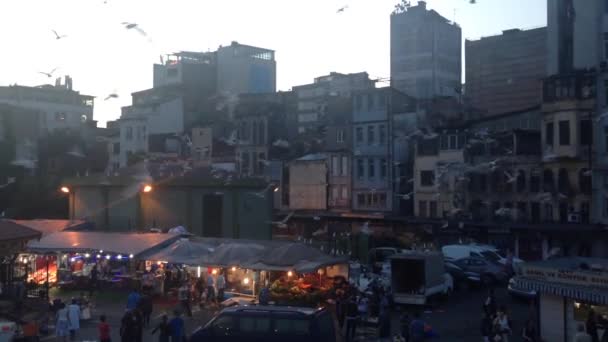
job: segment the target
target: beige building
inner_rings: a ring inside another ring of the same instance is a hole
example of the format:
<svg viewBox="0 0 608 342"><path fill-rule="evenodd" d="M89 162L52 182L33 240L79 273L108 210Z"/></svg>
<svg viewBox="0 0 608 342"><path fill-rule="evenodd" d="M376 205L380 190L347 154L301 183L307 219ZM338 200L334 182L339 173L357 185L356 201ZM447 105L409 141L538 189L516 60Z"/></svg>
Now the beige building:
<svg viewBox="0 0 608 342"><path fill-rule="evenodd" d="M289 207L293 210L327 210L327 190L328 184L327 179L328 175L327 158L325 154L311 154L298 159L291 162L289 166Z"/></svg>

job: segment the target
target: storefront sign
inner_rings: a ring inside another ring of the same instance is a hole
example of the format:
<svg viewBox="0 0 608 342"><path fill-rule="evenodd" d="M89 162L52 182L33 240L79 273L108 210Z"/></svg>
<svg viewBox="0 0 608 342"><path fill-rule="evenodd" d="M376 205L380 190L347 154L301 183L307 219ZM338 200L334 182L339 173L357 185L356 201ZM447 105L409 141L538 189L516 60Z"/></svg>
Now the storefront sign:
<svg viewBox="0 0 608 342"><path fill-rule="evenodd" d="M522 266L522 274L527 277L541 280L549 282L555 282L564 284L575 285L599 287L608 287L608 274L604 272L582 271L563 270L546 268L529 266Z"/></svg>

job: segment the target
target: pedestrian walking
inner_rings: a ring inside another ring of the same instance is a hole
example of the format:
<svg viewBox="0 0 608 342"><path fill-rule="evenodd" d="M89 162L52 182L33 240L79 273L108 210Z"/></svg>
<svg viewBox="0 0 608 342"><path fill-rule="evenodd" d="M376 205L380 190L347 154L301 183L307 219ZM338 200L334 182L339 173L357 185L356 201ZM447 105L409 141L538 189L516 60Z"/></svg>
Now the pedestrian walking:
<svg viewBox="0 0 608 342"><path fill-rule="evenodd" d="M258 296L259 304L262 305L268 305L270 298L270 291L267 285L261 289L259 294Z"/></svg>
<svg viewBox="0 0 608 342"><path fill-rule="evenodd" d="M579 324L577 328L577 332L574 337L573 342L592 342L592 336L585 332L585 327L583 324Z"/></svg>
<svg viewBox="0 0 608 342"><path fill-rule="evenodd" d="M485 302L484 300L483 308L486 314L493 320L496 314L496 301L494 293L494 289L490 288L488 291L488 297L487 295Z"/></svg>
<svg viewBox="0 0 608 342"><path fill-rule="evenodd" d="M497 330L497 334L501 336L501 342L508 342L508 338L512 331L506 309L503 305L498 311L497 315L493 323Z"/></svg>
<svg viewBox="0 0 608 342"><path fill-rule="evenodd" d="M68 309L64 303L60 303L59 308L56 314L56 329L55 333L59 340L65 342L68 340L69 330L69 320Z"/></svg>
<svg viewBox="0 0 608 342"><path fill-rule="evenodd" d="M414 312L414 319L411 321L409 329L410 331L410 342L423 342L426 337L425 326L425 322L421 318L420 312Z"/></svg>
<svg viewBox="0 0 608 342"><path fill-rule="evenodd" d="M68 307L69 329L70 340L75 342L78 331L80 328L80 313L81 315L80 306L77 301L74 297L71 304Z"/></svg>
<svg viewBox="0 0 608 342"><path fill-rule="evenodd" d="M535 321L531 319L528 319L522 331L522 337L524 341L525 342L539 342L538 334Z"/></svg>
<svg viewBox="0 0 608 342"><path fill-rule="evenodd" d="M162 317L161 322L153 329L151 333L154 334L158 331L159 333L159 337L158 341L161 342L169 342L171 335L171 329L170 325L168 321L168 317L165 313Z"/></svg>
<svg viewBox="0 0 608 342"><path fill-rule="evenodd" d="M136 309L138 305L141 298L141 297L137 289L133 288L129 295L128 294L127 303L127 310L132 311Z"/></svg>
<svg viewBox="0 0 608 342"><path fill-rule="evenodd" d="M356 334L356 330L359 317L358 305L353 294L349 299L347 303L346 314L346 325L345 338L346 342L354 341Z"/></svg>
<svg viewBox="0 0 608 342"><path fill-rule="evenodd" d="M121 338L121 342L134 342L136 338L136 334L135 329L136 331L135 318L132 311L126 310L125 314L121 320L120 333Z"/></svg>
<svg viewBox="0 0 608 342"><path fill-rule="evenodd" d="M410 340L410 331L409 329L411 321L411 317L410 317L409 313L406 312L401 315L400 320L400 332L401 336L405 342L409 342Z"/></svg>
<svg viewBox="0 0 608 342"><path fill-rule="evenodd" d="M586 322L586 331L591 337L592 342L599 342L599 337L597 323L597 316L594 310L590 309L588 313L587 319Z"/></svg>
<svg viewBox="0 0 608 342"><path fill-rule="evenodd" d="M208 303L215 299L215 291L213 275L212 274L208 274L207 277L207 296L206 300Z"/></svg>
<svg viewBox="0 0 608 342"><path fill-rule="evenodd" d="M492 320L485 311L482 315L481 326L481 334L483 338L483 342L491 342L491 338L493 333L493 324Z"/></svg>
<svg viewBox="0 0 608 342"><path fill-rule="evenodd" d="M181 304L182 308L188 316L188 317L192 317L192 314L190 302L190 290L187 284L187 283L184 282L178 291L178 298Z"/></svg>
<svg viewBox="0 0 608 342"><path fill-rule="evenodd" d="M144 324L143 315L140 309L135 309L134 311L133 309L134 335L134 342L143 342L143 334Z"/></svg>
<svg viewBox="0 0 608 342"><path fill-rule="evenodd" d="M174 312L174 317L170 322L169 324L171 332L171 342L181 342L185 339L184 326L184 320L180 317L180 313L177 309Z"/></svg>
<svg viewBox="0 0 608 342"><path fill-rule="evenodd" d="M217 277L216 281L217 295L216 300L218 304L224 301L224 292L226 284L226 281L222 271L220 270Z"/></svg>
<svg viewBox="0 0 608 342"><path fill-rule="evenodd" d="M105 314L100 316L100 321L98 325L98 333L100 342L111 342L111 334L110 325L106 322L106 318Z"/></svg>
<svg viewBox="0 0 608 342"><path fill-rule="evenodd" d="M388 298L384 292L385 291L381 291L380 295L379 312L378 316L380 325L379 338L386 338L390 337L391 333L391 327L390 310Z"/></svg>
<svg viewBox="0 0 608 342"><path fill-rule="evenodd" d="M148 327L150 323L151 316L153 311L153 304L152 297L149 295L144 293L141 298L139 304L139 310L140 308L142 314L143 322L144 327Z"/></svg>

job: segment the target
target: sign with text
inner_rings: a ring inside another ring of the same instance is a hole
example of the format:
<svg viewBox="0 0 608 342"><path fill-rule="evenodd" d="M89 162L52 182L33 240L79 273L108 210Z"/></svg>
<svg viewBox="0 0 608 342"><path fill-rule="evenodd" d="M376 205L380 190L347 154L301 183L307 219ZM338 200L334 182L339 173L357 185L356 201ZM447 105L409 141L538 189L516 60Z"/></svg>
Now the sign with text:
<svg viewBox="0 0 608 342"><path fill-rule="evenodd" d="M604 287L608 288L608 275L606 272L602 272L575 270L562 270L555 268L528 266L522 265L521 268L523 276L549 282L553 282L571 285L575 285L597 287Z"/></svg>

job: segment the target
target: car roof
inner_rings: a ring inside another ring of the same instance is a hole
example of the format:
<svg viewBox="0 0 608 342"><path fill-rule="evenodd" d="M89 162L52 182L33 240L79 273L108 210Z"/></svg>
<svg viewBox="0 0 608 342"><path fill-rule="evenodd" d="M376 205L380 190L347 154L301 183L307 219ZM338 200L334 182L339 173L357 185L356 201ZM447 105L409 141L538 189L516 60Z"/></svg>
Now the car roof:
<svg viewBox="0 0 608 342"><path fill-rule="evenodd" d="M220 313L282 313L297 314L305 316L310 316L322 311L326 309L322 308L315 308L303 307L287 306L265 305L237 305L239 306L234 306L223 309Z"/></svg>

